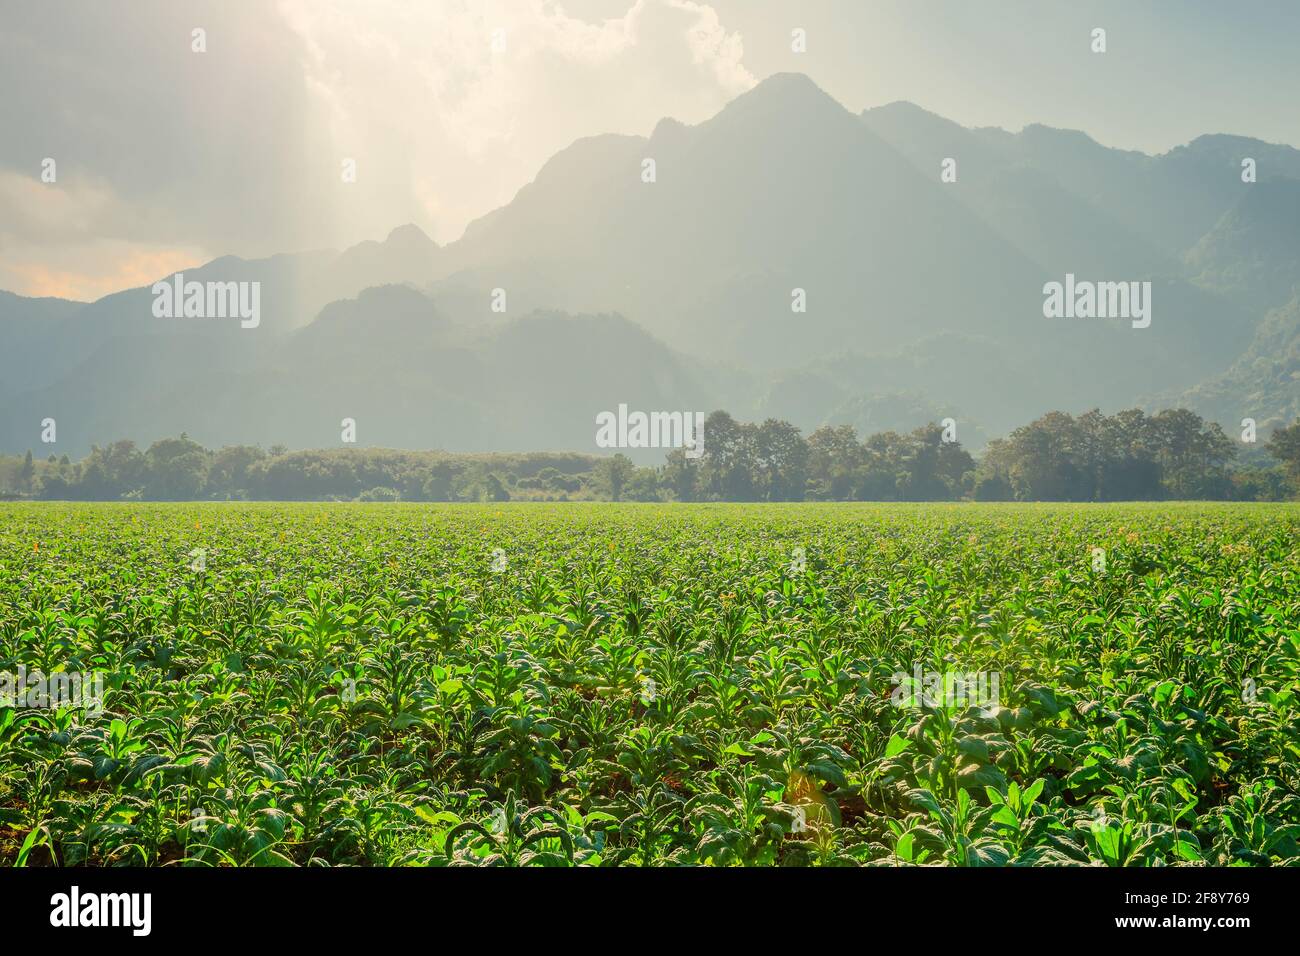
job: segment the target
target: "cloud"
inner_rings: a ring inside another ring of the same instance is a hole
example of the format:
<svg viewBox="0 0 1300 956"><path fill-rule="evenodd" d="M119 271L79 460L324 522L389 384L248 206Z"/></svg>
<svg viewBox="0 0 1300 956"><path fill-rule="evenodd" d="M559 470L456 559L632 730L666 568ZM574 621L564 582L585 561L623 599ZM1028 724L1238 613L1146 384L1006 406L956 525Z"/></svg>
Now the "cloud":
<svg viewBox="0 0 1300 956"><path fill-rule="evenodd" d="M4 211L0 223L0 237L22 238L31 242L72 242L95 236L113 228L112 220L126 216L129 210L117 200L110 186L104 181L88 177L59 184L57 163L53 168L56 181L47 183L40 180L41 168L34 168L28 176L0 169L0 210Z"/></svg>
<svg viewBox="0 0 1300 956"><path fill-rule="evenodd" d="M56 17L39 4L14 6L0 35L0 88L23 93L0 98L0 288L89 296L155 262L166 267L191 255L253 257L384 237L395 225L414 221L444 243L457 237L469 221L512 199L552 155L580 137L607 132L648 134L665 114L689 122L703 120L756 81L744 65L743 43L708 3L685 0L625 0L604 5L619 15L595 22L570 14L558 0L281 0L276 4L233 4L218 0L138 0L129 18L98 0L67 0ZM58 162L58 184L40 183L40 161L48 155ZM191 30L206 29L207 53L192 52ZM342 182L342 160L356 159L357 182Z"/></svg>
<svg viewBox="0 0 1300 956"><path fill-rule="evenodd" d="M0 287L34 297L53 297L82 301L93 301L103 296L125 289L149 285L161 277L199 265L209 257L200 250L169 249L113 240L92 240L64 250L44 250L39 262L7 257L0 267Z"/></svg>
<svg viewBox="0 0 1300 956"><path fill-rule="evenodd" d="M199 247L182 249L122 236L121 222L136 222L139 212L117 195L107 183L90 175L69 181L42 182L39 178L0 169L0 288L31 296L49 296L86 301L126 288L150 283L176 269L189 267L211 258Z"/></svg>
<svg viewBox="0 0 1300 956"><path fill-rule="evenodd" d="M602 132L646 133L666 114L691 123L707 117L756 81L743 65L743 40L725 29L711 6L686 0L636 0L618 17L595 23L567 14L561 4L539 0L438 0L420 5L388 0L283 0L280 9L308 52L308 85L329 113L340 151L358 153L359 170L387 184L357 182L370 205L384 210L372 233L401 218L415 218L443 242L456 237L470 219L508 201L551 155L580 137ZM409 187L401 196L390 187L398 181Z"/></svg>
<svg viewBox="0 0 1300 956"><path fill-rule="evenodd" d="M279 19L254 6L197 0L187 4L141 0L126 18L121 11L93 0L68 0L57 15L42 5L13 5L0 32L0 87L12 93L0 98L0 284L21 293L54 292L90 298L103 291L103 283L129 279L154 260L167 266L196 250L204 259L227 253L258 255L332 240L329 145L304 84L298 40ZM199 25L208 31L208 53L191 50L191 31ZM57 183L39 181L44 157L57 161Z"/></svg>

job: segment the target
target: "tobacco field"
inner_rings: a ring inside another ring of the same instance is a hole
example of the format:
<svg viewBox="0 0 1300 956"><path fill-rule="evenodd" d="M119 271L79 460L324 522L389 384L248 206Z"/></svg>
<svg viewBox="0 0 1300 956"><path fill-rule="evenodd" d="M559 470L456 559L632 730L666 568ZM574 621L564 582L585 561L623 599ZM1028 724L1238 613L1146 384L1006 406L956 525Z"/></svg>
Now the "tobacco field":
<svg viewBox="0 0 1300 956"><path fill-rule="evenodd" d="M718 505L94 504L0 503L0 692L0 864L27 866L807 866L881 865L1264 866L1300 863L1300 505ZM54 706L26 689L57 674L101 675L103 697ZM981 700L917 691L952 674L980 675Z"/></svg>

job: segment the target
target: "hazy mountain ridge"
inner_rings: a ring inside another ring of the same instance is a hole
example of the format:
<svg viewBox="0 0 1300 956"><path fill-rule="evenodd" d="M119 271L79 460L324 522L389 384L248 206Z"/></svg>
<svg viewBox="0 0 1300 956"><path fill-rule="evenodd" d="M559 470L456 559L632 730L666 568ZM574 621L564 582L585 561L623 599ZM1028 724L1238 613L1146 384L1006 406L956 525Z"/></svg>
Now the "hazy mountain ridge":
<svg viewBox="0 0 1300 956"><path fill-rule="evenodd" d="M773 76L697 126L665 118L648 137L601 135L577 141L554 156L511 202L472 223L459 241L440 247L413 225L353 247L248 260L227 256L185 273L187 279L262 282L262 322L254 331L233 320L154 319L149 288L127 290L87 304L0 295L1 449L35 447L41 417L59 418L59 451L125 435L144 441L185 430L209 444L245 441L321 447L336 442L341 417L357 418L359 443L456 450L593 449L594 414L623 402L648 409L710 410L787 418L809 430L825 422L908 428L917 414L951 413L982 438L1054 408L1118 407L1183 398L1217 410L1250 405L1261 422L1286 415L1296 406L1296 308L1282 308L1300 283L1300 150L1212 134L1159 156L1109 149L1083 133L1033 125L1020 132L964 127L905 102L852 114L802 75ZM1126 321L1044 319L1042 286L1070 271L1087 280L1151 280L1156 304L1151 328L1133 330ZM1258 161L1259 183L1240 182L1240 153ZM957 183L940 182L940 162L957 159ZM807 312L790 309L795 289L806 293ZM497 289L507 296L504 314L491 310ZM654 160L655 182L642 181L646 159Z"/></svg>
<svg viewBox="0 0 1300 956"><path fill-rule="evenodd" d="M1166 396L1167 403L1185 406L1230 428L1236 428L1243 418L1254 418L1261 430L1269 431L1275 426L1286 425L1300 417L1300 294L1286 305L1272 311L1267 315L1246 353L1236 360L1227 371L1181 394Z"/></svg>
<svg viewBox="0 0 1300 956"><path fill-rule="evenodd" d="M1300 292L1300 179L1280 179L1258 183L1234 204L1185 256L1187 268L1197 283L1240 297L1259 310L1283 304Z"/></svg>

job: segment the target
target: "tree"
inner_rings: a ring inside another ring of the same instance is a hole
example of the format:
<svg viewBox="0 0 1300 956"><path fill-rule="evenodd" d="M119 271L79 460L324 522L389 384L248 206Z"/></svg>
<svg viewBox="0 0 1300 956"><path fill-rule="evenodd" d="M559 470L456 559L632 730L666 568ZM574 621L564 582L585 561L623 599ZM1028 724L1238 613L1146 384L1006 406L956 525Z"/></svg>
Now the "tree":
<svg viewBox="0 0 1300 956"><path fill-rule="evenodd" d="M916 429L905 439L900 463L902 480L898 487L903 500L942 500L960 497L965 475L976 467L973 460L957 441L944 442L942 428L936 424L930 424Z"/></svg>
<svg viewBox="0 0 1300 956"><path fill-rule="evenodd" d="M1010 442L1013 450L1010 480L1018 500L1050 500L1054 501L1091 500L1093 490L1087 465L1081 460L1084 456L1080 453L1085 445L1081 432L1072 416L1055 410L1012 432Z"/></svg>
<svg viewBox="0 0 1300 956"><path fill-rule="evenodd" d="M19 490L29 492L32 490L35 471L32 452L29 448L26 453L18 478L19 484Z"/></svg>
<svg viewBox="0 0 1300 956"><path fill-rule="evenodd" d="M699 477L699 466L698 459L687 458L683 449L674 449L668 453L663 473L663 483L678 501L687 502L695 501L698 493Z"/></svg>
<svg viewBox="0 0 1300 956"><path fill-rule="evenodd" d="M807 467L809 492L814 499L844 501L854 497L855 487L866 458L866 453L858 441L854 428L850 424L837 427L821 426L807 440Z"/></svg>
<svg viewBox="0 0 1300 956"><path fill-rule="evenodd" d="M862 500L894 501L900 498L900 488L907 483L904 464L909 452L909 444L905 437L892 430L871 435L864 442L865 459L856 483L855 498Z"/></svg>
<svg viewBox="0 0 1300 956"><path fill-rule="evenodd" d="M1153 432L1150 421L1140 409L1128 409L1100 421L1095 429L1099 435L1100 457L1096 470L1097 500L1134 500L1158 498L1162 496L1161 466L1155 458ZM1080 421L1090 428L1089 416L1099 414L1094 411Z"/></svg>
<svg viewBox="0 0 1300 956"><path fill-rule="evenodd" d="M612 501L622 501L623 489L635 471L635 466L626 456L620 453L610 458L602 460L596 469L598 481L607 493Z"/></svg>
<svg viewBox="0 0 1300 956"><path fill-rule="evenodd" d="M1014 493L1012 487L1004 475L996 473L977 473L972 494L975 501L1009 501L1014 499Z"/></svg>
<svg viewBox="0 0 1300 956"><path fill-rule="evenodd" d="M1010 474L1014 460L1015 450L1009 440L999 438L990 441L977 467L974 479L973 498L978 501L1008 501L1016 499L1010 479Z"/></svg>
<svg viewBox="0 0 1300 956"><path fill-rule="evenodd" d="M1267 450L1271 456L1284 464L1293 482L1300 484L1300 419L1288 426L1275 429L1266 445Z"/></svg>
<svg viewBox="0 0 1300 956"><path fill-rule="evenodd" d="M224 447L213 454L209 467L206 482L206 486L210 495L215 493L227 496L238 495L247 489L250 466L265 459L268 454L256 446L236 445Z"/></svg>
<svg viewBox="0 0 1300 956"><path fill-rule="evenodd" d="M804 500L807 478L808 447L797 428L786 421L769 418L752 433L755 456L755 474L753 484L760 497L769 501Z"/></svg>
<svg viewBox="0 0 1300 956"><path fill-rule="evenodd" d="M754 489L755 455L753 426L740 424L724 411L715 411L706 420L704 430L704 451L701 477L705 496L711 500L734 501L751 501L755 499Z"/></svg>
<svg viewBox="0 0 1300 956"><path fill-rule="evenodd" d="M449 463L441 463L433 465L421 487L421 496L423 500L430 501L445 502L454 500L453 484L454 480L454 470Z"/></svg>
<svg viewBox="0 0 1300 956"><path fill-rule="evenodd" d="M1198 414L1186 409L1168 409L1149 419L1158 462L1161 466L1166 491L1175 498L1223 498L1231 486L1225 466L1236 455L1236 448L1217 423L1207 423Z"/></svg>
<svg viewBox="0 0 1300 956"><path fill-rule="evenodd" d="M145 468L144 457L130 440L120 440L104 448L93 446L90 454L82 463L80 480L73 491L76 497L87 500L116 500L139 490L143 481Z"/></svg>
<svg viewBox="0 0 1300 956"><path fill-rule="evenodd" d="M208 473L208 452L182 432L181 438L160 440L152 444L145 454L145 494L150 498L166 500L186 500L198 497L203 488Z"/></svg>
<svg viewBox="0 0 1300 956"><path fill-rule="evenodd" d="M655 468L646 468L636 468L625 484L624 493L625 500L645 502L661 501L659 475Z"/></svg>
<svg viewBox="0 0 1300 956"><path fill-rule="evenodd" d="M491 472L486 475L484 486L487 500L495 502L509 501L511 496L502 478L495 472Z"/></svg>

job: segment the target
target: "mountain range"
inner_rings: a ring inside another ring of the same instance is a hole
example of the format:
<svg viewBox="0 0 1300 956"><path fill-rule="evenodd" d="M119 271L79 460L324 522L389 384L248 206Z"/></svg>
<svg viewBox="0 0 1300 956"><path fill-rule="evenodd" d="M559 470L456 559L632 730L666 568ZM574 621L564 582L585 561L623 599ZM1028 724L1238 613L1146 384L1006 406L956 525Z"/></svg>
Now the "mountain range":
<svg viewBox="0 0 1300 956"><path fill-rule="evenodd" d="M1107 148L1081 132L1032 125L1019 132L965 127L902 101L854 115L799 73L769 77L698 126L664 118L648 137L605 135L579 140L550 159L512 201L471 224L460 239L441 248L412 224L340 252L321 250L251 260L226 256L184 273L186 281L261 283L261 323L251 330L232 319L156 318L149 287L127 289L90 303L0 295L0 451L82 453L93 443L126 436L145 442L184 431L209 446L238 442L314 447L338 444L342 418L354 418L360 445L476 451L595 450L595 415L602 410L728 410L741 419L778 416L809 430L823 424L853 424L862 432L909 428L950 414L968 447L1053 409L1187 406L1230 426L1250 416L1264 428L1300 414L1300 150L1241 137L1208 134L1159 156ZM1044 318L1044 285L1068 276L1096 282L1151 282L1152 321ZM44 418L57 420L57 445L39 445ZM1254 160L1257 182L1243 182L1244 159Z"/></svg>

